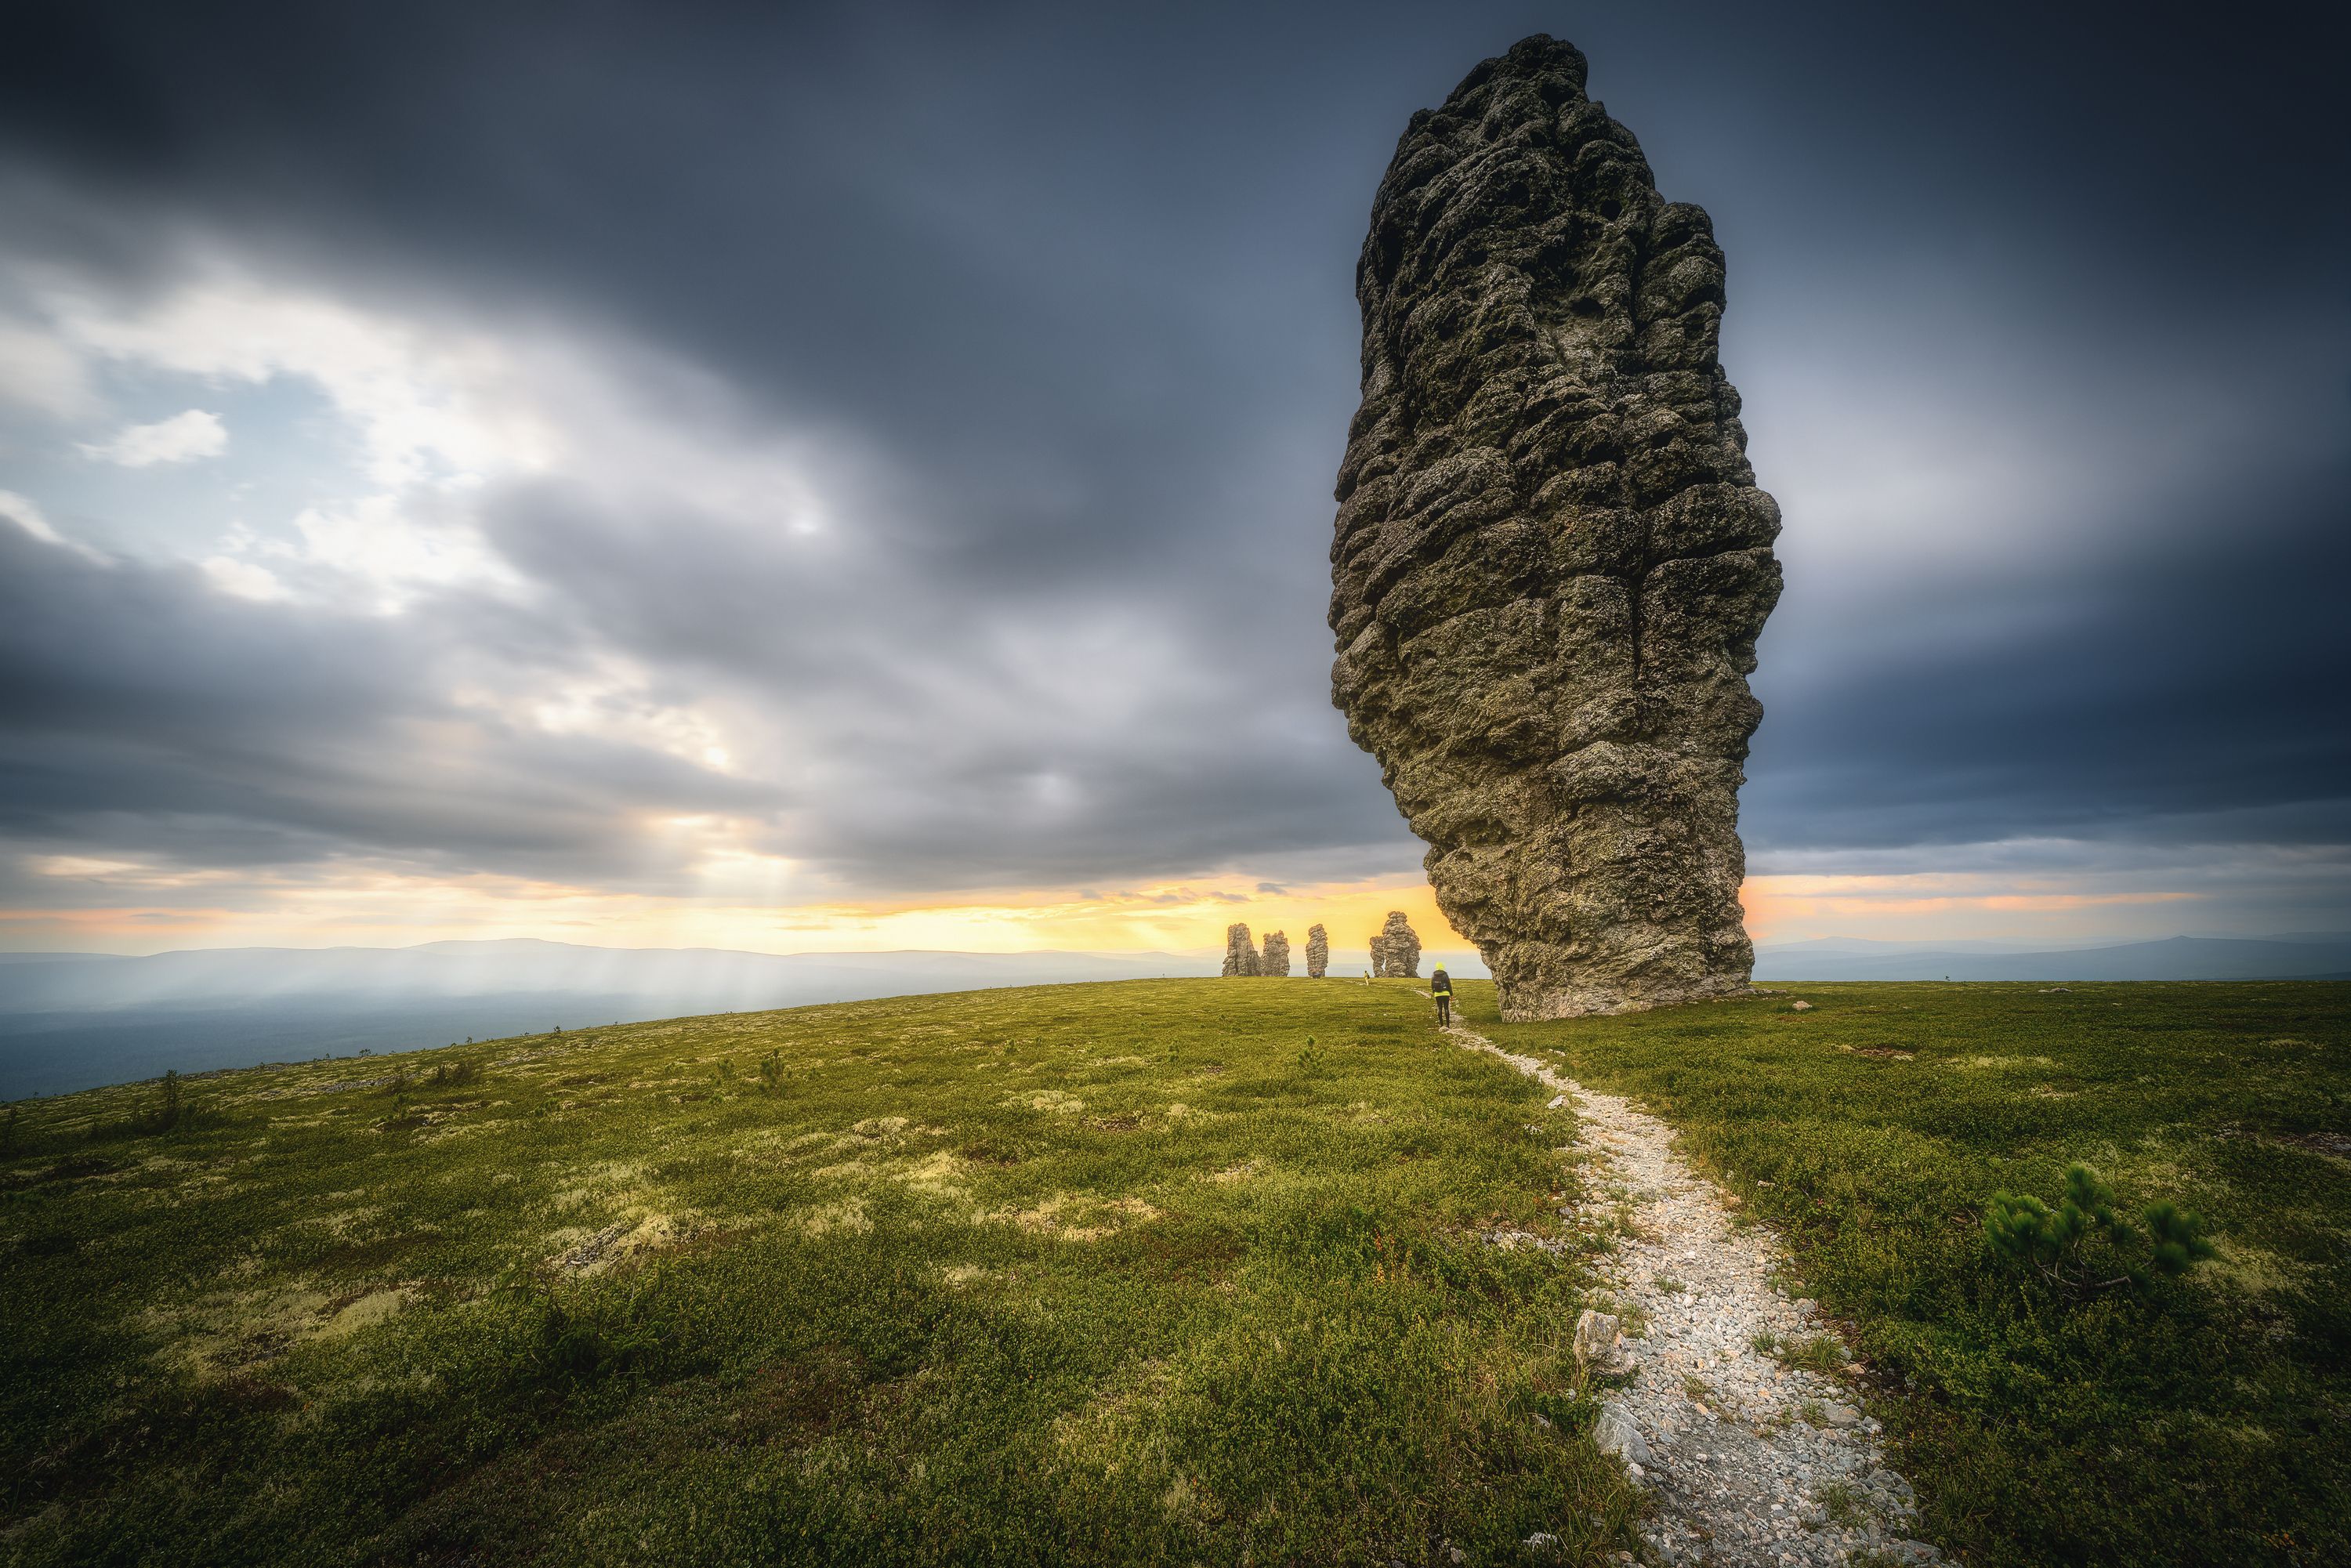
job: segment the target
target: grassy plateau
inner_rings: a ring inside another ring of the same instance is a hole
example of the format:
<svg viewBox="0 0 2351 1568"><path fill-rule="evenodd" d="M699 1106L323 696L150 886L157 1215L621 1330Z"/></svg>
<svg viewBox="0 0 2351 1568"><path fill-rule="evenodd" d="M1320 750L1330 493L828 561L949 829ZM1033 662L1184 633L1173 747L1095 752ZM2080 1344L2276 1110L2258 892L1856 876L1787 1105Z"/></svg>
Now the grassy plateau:
<svg viewBox="0 0 2351 1568"><path fill-rule="evenodd" d="M1788 1237L1801 1277L1792 1284L1850 1325L1902 1469L1918 1482L1928 1538L1982 1563L2346 1563L2351 1552L2351 985L2285 983L1998 985L1855 984L1790 987L1768 997L1604 1019L1502 1027L1487 986L1468 998L1468 1022L1510 1049L1544 1056L1590 1088L1632 1095L1677 1128L1684 1153ZM2220 1255L2181 1280L2072 1299L1987 1255L1983 1209L2000 1189L2058 1201L2068 1165L2093 1166L2130 1210L2170 1199L2209 1220Z"/></svg>
<svg viewBox="0 0 2351 1568"><path fill-rule="evenodd" d="M1595 1407L1568 1347L1595 1247L1557 1212L1577 1192L1573 1122L1532 1082L1444 1039L1411 986L1199 979L1001 990L678 1020L99 1090L0 1110L0 1563L1514 1563L1547 1531L1562 1562L1614 1563L1642 1501L1584 1434ZM1975 1563L2351 1562L2351 987L2269 984L2034 987L1842 984L1617 1019L1500 1026L1489 986L1463 987L1469 1024L1665 1116L1688 1155L1789 1237L1800 1292L1847 1323L1868 1369L1860 1389L1921 1494L1927 1535ZM1982 1213L1996 1190L2056 1198L2072 1163L2093 1165L2129 1210L2168 1198L2204 1216L2220 1254L2179 1279L2070 1294L1992 1255ZM1573 1240L1561 1255L1489 1244L1496 1228Z"/></svg>
<svg viewBox="0 0 2351 1568"><path fill-rule="evenodd" d="M5 1163L5 1391L0 1394L0 1557L18 1563L1203 1563L1510 1561L1538 1531L1585 1563L1625 1543L1632 1490L1590 1445L1571 1351L1578 1264L1479 1239L1494 1223L1558 1232L1573 1120L1527 1080L1445 1042L1408 986L1178 980L1000 990L634 1026L200 1079L168 1115L154 1083L23 1105Z"/></svg>

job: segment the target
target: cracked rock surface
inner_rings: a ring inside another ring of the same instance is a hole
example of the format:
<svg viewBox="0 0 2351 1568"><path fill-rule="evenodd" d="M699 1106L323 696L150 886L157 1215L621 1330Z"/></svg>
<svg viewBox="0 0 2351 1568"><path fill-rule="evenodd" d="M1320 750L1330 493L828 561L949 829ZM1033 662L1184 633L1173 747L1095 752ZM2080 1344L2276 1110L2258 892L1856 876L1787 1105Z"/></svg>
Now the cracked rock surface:
<svg viewBox="0 0 2351 1568"><path fill-rule="evenodd" d="M1306 940L1305 957L1308 977L1320 979L1325 977L1328 968L1329 948L1327 930L1323 925L1317 924L1309 927Z"/></svg>
<svg viewBox="0 0 2351 1568"><path fill-rule="evenodd" d="M1531 1057L1514 1055L1458 1026L1450 1031L1460 1044L1493 1054L1554 1090L1577 1116L1583 1144L1585 1199L1570 1216L1615 1239L1600 1266L1615 1311L1585 1312L1576 1326L1575 1350L1604 1405L1592 1436L1655 1498L1656 1511L1640 1525L1646 1554L1662 1564L1829 1565L1855 1562L1938 1563L1938 1549L1905 1535L1917 1506L1909 1483L1884 1465L1879 1427L1835 1378L1785 1364L1780 1354L1805 1343L1849 1361L1842 1343L1809 1301L1790 1299L1771 1282L1787 1263L1780 1239L1763 1226L1735 1224L1732 1203L1674 1154L1670 1129L1622 1099L1586 1091Z"/></svg>
<svg viewBox="0 0 2351 1568"><path fill-rule="evenodd" d="M1538 35L1474 69L1438 110L1415 114L1379 189L1356 276L1364 329L1362 399L1339 476L1332 561L1333 696L1428 852L1425 862L1445 915L1485 956L1510 1020L1625 1010L1743 990L1753 961L1737 896L1744 869L1736 798L1761 707L1748 689L1756 639L1780 592L1777 506L1754 484L1735 392L1717 361L1725 265L1703 210L1662 201L1635 139L1584 94L1585 60L1573 46Z"/></svg>

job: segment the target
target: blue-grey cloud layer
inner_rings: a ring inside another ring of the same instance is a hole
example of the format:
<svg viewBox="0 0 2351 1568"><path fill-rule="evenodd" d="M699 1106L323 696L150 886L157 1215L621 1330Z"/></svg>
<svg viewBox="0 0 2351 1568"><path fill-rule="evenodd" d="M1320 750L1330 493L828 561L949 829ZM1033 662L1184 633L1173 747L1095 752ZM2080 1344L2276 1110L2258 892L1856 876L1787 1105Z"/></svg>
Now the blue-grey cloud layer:
<svg viewBox="0 0 2351 1568"><path fill-rule="evenodd" d="M2351 837L2351 618L2341 614L2351 423L2348 152L2316 10L2034 9L1493 6L1102 7L151 6L19 5L0 54L0 166L24 252L131 292L167 284L153 235L196 228L352 293L601 322L719 376L754 422L838 432L893 476L861 562L831 577L678 514L639 514L555 475L484 498L486 535L545 594L527 617L455 601L363 624L225 599L169 563L92 562L2 529L0 831L53 853L128 847L194 864L278 864L363 854L624 885L660 885L615 825L652 810L737 812L769 823L767 844L869 891L1183 874L1219 864L1347 872L1411 863L1409 841L1325 702L1327 489L1354 398L1353 256L1374 185L1406 116L1525 31L1552 30L1587 49L1594 90L1644 140L1667 195L1708 205L1731 259L1726 363L1747 395L1757 469L1787 507L1790 593L1765 639L1747 831L1756 867L2006 841L2339 850ZM550 666L616 647L680 688L775 698L812 749L809 768L752 786L613 747L512 734L458 770L410 778L437 666L491 644L517 665ZM1003 650L1008 633L1110 613L1155 650L1088 702Z"/></svg>

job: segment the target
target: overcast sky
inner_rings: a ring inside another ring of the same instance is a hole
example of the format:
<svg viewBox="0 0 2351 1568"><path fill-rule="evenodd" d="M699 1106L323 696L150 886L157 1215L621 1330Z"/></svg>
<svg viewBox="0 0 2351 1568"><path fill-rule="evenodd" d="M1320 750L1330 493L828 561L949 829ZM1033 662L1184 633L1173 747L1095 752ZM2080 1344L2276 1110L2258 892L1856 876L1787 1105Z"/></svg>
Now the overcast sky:
<svg viewBox="0 0 2351 1568"><path fill-rule="evenodd" d="M1570 37L1591 57L1591 90L1642 140L1666 197L1707 206L1730 262L1724 346L1761 480L1782 502L1787 591L1759 649L1764 706L1743 810L1757 935L2065 937L2351 929L2351 142L2325 7L1292 5L120 5L13 4L0 52L0 946L113 948L528 934L629 945L1196 947L1235 916L1273 925L1425 905L1416 845L1328 700L1330 487L1358 390L1353 267L1374 187L1409 114L1529 31Z"/></svg>

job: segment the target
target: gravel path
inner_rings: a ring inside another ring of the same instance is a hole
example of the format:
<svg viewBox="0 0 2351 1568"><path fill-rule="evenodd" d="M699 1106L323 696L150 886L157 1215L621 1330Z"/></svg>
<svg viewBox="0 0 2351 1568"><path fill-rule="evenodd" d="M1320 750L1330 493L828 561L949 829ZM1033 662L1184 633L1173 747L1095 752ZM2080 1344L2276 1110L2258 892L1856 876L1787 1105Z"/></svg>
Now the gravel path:
<svg viewBox="0 0 2351 1568"><path fill-rule="evenodd" d="M1834 1378L1784 1364L1778 1356L1802 1343L1843 1364L1850 1355L1809 1300L1791 1300L1771 1282L1786 1260L1777 1237L1761 1225L1733 1223L1736 1200L1694 1173L1674 1152L1671 1129L1623 1099L1587 1091L1531 1057L1510 1054L1485 1038L1457 1026L1449 1031L1465 1047L1491 1053L1560 1093L1552 1106L1574 1108L1586 1154L1583 1202L1565 1214L1614 1241L1600 1263L1615 1313L1585 1312L1577 1328L1577 1351L1604 1402L1594 1438L1621 1458L1657 1506L1641 1528L1646 1555L1664 1564L1771 1565L1938 1563L1938 1550L1904 1535L1916 1510L1910 1485L1882 1464L1878 1426ZM1492 1238L1506 1246L1537 1239L1511 1233Z"/></svg>

